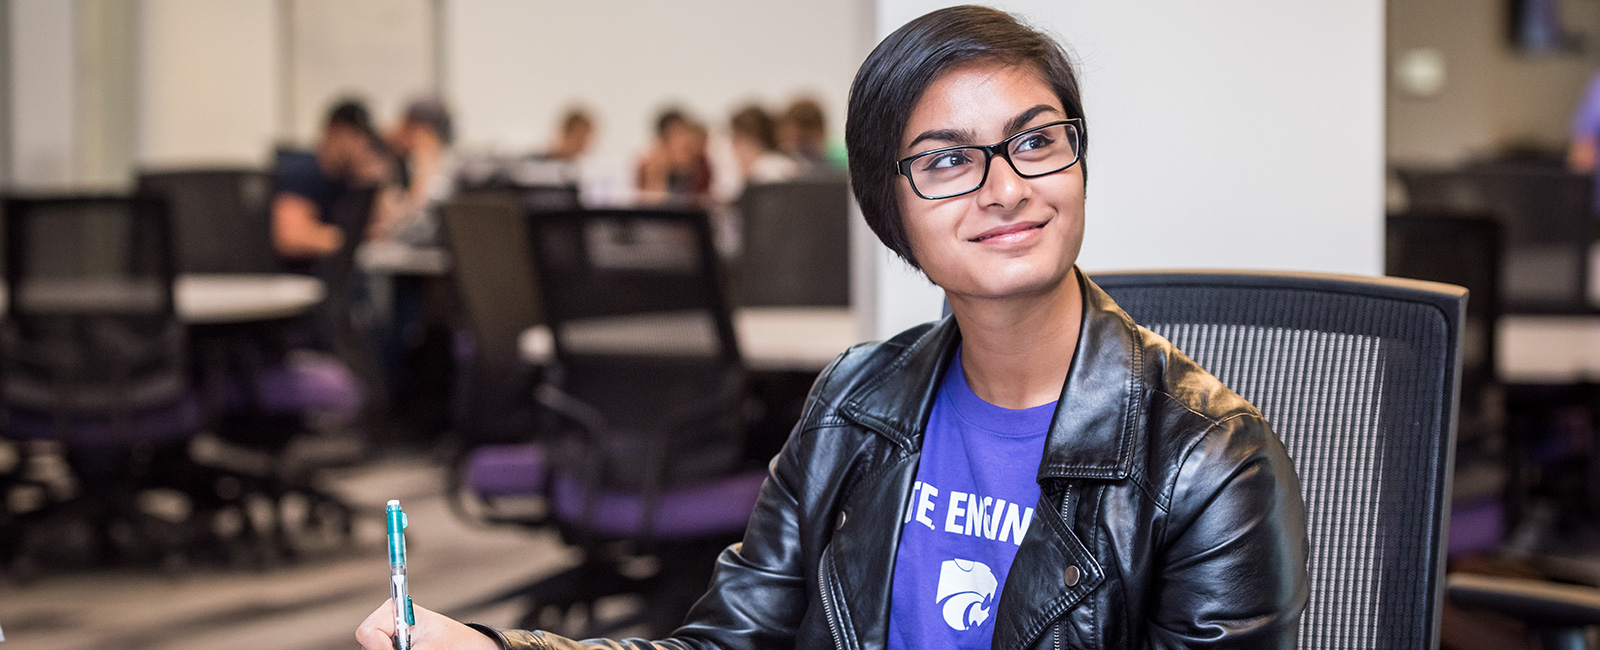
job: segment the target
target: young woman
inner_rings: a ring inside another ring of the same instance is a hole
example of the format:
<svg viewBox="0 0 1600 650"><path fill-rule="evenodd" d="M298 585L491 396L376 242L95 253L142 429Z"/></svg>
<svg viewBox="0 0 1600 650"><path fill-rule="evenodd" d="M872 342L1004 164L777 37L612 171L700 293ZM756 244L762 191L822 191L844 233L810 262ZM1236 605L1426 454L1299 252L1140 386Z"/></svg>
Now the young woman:
<svg viewBox="0 0 1600 650"><path fill-rule="evenodd" d="M864 215L883 242L947 292L954 316L845 353L815 382L804 416L772 467L743 542L724 551L709 590L671 640L577 642L544 633L471 628L418 608L417 648L881 648L1292 648L1307 595L1305 522L1297 479L1283 447L1258 412L1158 336L1136 325L1075 266L1083 234L1087 131L1076 78L1059 45L998 10L958 6L925 15L891 34L865 61L851 89L846 137L853 184ZM392 605L384 604L357 631L367 650L387 648Z"/></svg>

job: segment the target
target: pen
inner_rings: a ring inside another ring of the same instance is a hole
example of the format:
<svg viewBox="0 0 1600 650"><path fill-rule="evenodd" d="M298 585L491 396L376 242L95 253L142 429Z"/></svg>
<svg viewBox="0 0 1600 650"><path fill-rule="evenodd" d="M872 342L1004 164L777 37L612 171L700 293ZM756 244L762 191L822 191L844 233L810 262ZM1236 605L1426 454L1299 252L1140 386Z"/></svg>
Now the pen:
<svg viewBox="0 0 1600 650"><path fill-rule="evenodd" d="M394 638L396 650L410 650L412 641L411 636L411 628L414 623L414 615L407 582L405 543L403 529L407 527L407 519L401 508L398 500L389 500L386 506L386 513L391 596L395 604L395 634Z"/></svg>

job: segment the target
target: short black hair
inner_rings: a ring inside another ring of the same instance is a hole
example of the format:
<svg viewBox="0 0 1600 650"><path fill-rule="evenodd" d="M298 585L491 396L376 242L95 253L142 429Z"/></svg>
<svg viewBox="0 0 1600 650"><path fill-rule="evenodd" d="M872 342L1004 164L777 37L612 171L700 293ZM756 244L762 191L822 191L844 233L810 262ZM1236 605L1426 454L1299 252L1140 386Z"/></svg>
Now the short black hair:
<svg viewBox="0 0 1600 650"><path fill-rule="evenodd" d="M672 126L679 124L689 124L690 121L687 115L680 109L675 107L664 109L658 116L656 122L656 135L663 138Z"/></svg>
<svg viewBox="0 0 1600 650"><path fill-rule="evenodd" d="M433 131L440 141L447 145L453 143L453 120L450 112L443 102L436 98L427 97L415 100L406 107L403 120L407 123L423 126Z"/></svg>
<svg viewBox="0 0 1600 650"><path fill-rule="evenodd" d="M1080 118L1080 166L1087 175L1087 131L1076 73L1063 47L1049 35L1028 26L1010 14L987 7L967 5L937 10L913 20L886 37L865 59L850 89L845 136L852 187L865 219L880 240L908 263L921 269L910 246L897 200L895 166L902 137L911 113L927 88L945 72L965 64L989 61L1033 67L1059 98L1067 118Z"/></svg>
<svg viewBox="0 0 1600 650"><path fill-rule="evenodd" d="M338 101L330 108L325 123L326 127L344 126L366 133L374 131L369 113L365 105L361 100L347 98Z"/></svg>

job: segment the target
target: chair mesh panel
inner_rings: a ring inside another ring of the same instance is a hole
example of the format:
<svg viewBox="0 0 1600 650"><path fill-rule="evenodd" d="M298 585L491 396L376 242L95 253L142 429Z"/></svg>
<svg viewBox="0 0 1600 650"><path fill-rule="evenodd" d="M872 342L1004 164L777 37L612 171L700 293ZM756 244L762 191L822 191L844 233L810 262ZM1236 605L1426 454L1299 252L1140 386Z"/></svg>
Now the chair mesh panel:
<svg viewBox="0 0 1600 650"><path fill-rule="evenodd" d="M182 360L182 329L174 313L170 242L162 204L157 201L103 198L6 200L6 273L8 300L5 360L5 399L11 407L54 412L63 417L89 416L98 417L156 407L178 399L186 386Z"/></svg>
<svg viewBox="0 0 1600 650"><path fill-rule="evenodd" d="M605 418L604 451L589 447L590 461L613 464L628 471L600 473L634 481L651 445L662 445L675 459L665 465L670 477L687 478L727 472L738 459L740 439L736 405L711 406L707 403L741 386L742 369L722 288L706 215L702 212L603 210L529 214L546 321L551 328L556 351L555 380L563 390L597 410ZM697 418L698 425L669 432L669 424L697 406L711 408Z"/></svg>
<svg viewBox="0 0 1600 650"><path fill-rule="evenodd" d="M264 273L279 270L272 246L269 219L271 176L264 171L241 169L204 169L140 174L138 185L140 193L164 199L168 205L176 243L177 271L192 273Z"/></svg>
<svg viewBox="0 0 1600 650"><path fill-rule="evenodd" d="M514 200L475 199L470 201L455 201L445 204L441 210L446 242L452 254L456 285L476 341L479 361L494 364L514 363L518 354L518 339L522 332L543 322L537 300L538 292L524 213Z"/></svg>
<svg viewBox="0 0 1600 650"><path fill-rule="evenodd" d="M1300 647L1321 649L1435 648L1444 489L1449 446L1454 354L1451 320L1434 304L1351 294L1349 288L1295 289L1145 278L1135 275L1095 277L1136 321L1165 337L1262 411L1284 442L1300 477L1308 515L1310 602L1301 624Z"/></svg>
<svg viewBox="0 0 1600 650"><path fill-rule="evenodd" d="M810 180L750 185L739 199L739 211L742 218L742 250L738 273L738 303L747 306L778 305L849 305L849 207L851 199L847 183L842 180Z"/></svg>

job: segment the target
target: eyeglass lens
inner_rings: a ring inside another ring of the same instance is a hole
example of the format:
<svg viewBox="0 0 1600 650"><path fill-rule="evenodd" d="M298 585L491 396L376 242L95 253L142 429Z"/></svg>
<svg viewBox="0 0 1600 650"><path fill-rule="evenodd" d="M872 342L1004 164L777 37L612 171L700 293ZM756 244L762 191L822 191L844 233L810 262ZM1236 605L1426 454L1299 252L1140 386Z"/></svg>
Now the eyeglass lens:
<svg viewBox="0 0 1600 650"><path fill-rule="evenodd" d="M912 160L909 166L911 180L920 194L926 197L943 197L966 193L977 189L984 181L987 170L985 150L980 147L957 147L930 153ZM1063 170L1076 162L1078 147L1078 132L1074 123L1060 123L1020 133L1008 141L1006 148L1007 154L1016 172L1023 176L1037 176Z"/></svg>

